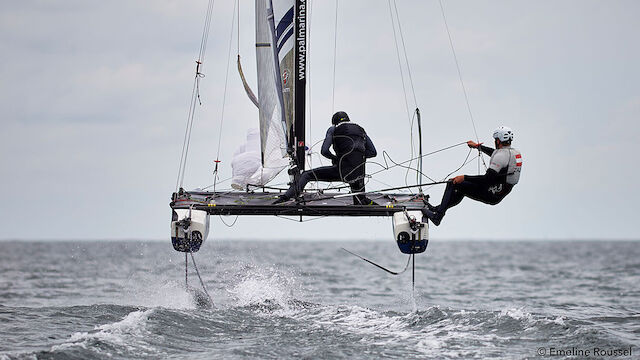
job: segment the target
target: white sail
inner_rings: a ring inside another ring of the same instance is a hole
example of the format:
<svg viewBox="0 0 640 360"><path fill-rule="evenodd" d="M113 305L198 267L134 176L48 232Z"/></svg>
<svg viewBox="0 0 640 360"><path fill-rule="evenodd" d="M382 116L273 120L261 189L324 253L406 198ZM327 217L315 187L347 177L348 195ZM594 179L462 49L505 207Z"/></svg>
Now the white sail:
<svg viewBox="0 0 640 360"><path fill-rule="evenodd" d="M290 146L295 146L291 138L293 136L295 87L295 64L294 60L295 56L294 46L295 40L295 0L265 0L272 5L273 17L272 29L272 43L275 43L275 52L274 56L277 60L277 64L276 68L279 73L277 87L280 92L281 107L284 113L284 117L283 121L287 137L290 141Z"/></svg>
<svg viewBox="0 0 640 360"><path fill-rule="evenodd" d="M233 157L232 164L233 173L232 182L232 187L238 190L244 190L247 185L265 185L270 181L281 171L287 166L289 160L280 158L283 165L270 167L262 166L261 161L260 130L253 128L247 131L246 143L240 146L236 151Z"/></svg>
<svg viewBox="0 0 640 360"><path fill-rule="evenodd" d="M289 165L289 158L287 154L287 138L286 133L291 126L293 115L288 113L287 126L283 121L284 92L283 83L288 84L277 71L280 67L280 60L276 64L273 42L278 34L271 24L275 23L288 28L293 27L293 17L283 19L282 9L288 5L293 11L293 0L281 1L274 1L274 13L278 10L278 15L274 15L274 22L270 23L268 17L271 0L256 0L256 51L258 82L258 95L260 134L259 140L254 130L249 130L247 134L247 143L240 147L234 156L232 163L232 186L237 189L243 189L248 185L265 185ZM291 53L293 48L293 39L289 43L285 42ZM287 27L287 22L292 23ZM280 46L280 50L285 50Z"/></svg>

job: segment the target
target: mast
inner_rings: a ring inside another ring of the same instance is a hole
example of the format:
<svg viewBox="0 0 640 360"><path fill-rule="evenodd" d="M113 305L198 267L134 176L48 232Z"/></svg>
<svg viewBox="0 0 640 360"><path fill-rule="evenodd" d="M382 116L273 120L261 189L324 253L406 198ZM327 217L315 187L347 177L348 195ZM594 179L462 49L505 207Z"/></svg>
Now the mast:
<svg viewBox="0 0 640 360"><path fill-rule="evenodd" d="M305 116L306 94L306 89L307 39L307 15L306 0L295 0L295 30L296 38L294 51L295 51L295 83L294 116L295 161L300 172L304 171L305 167Z"/></svg>

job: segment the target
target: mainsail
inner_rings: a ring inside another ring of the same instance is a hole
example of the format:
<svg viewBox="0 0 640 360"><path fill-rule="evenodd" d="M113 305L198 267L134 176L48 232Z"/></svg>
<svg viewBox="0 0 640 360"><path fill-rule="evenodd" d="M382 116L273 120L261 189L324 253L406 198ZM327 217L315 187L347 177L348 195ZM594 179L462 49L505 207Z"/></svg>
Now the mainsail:
<svg viewBox="0 0 640 360"><path fill-rule="evenodd" d="M293 153L294 139L293 135L295 90L293 78L294 52L294 0L256 0L256 50L258 85L258 102L260 131L259 150L255 130L248 130L247 143L239 148L232 162L233 174L232 187L243 190L247 185L264 185L270 181L289 165L288 153Z"/></svg>

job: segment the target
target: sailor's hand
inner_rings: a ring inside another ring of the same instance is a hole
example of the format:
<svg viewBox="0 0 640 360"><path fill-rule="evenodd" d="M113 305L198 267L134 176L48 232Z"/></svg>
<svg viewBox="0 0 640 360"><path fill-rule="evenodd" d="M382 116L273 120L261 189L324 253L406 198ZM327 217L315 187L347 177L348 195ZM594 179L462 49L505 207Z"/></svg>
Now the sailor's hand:
<svg viewBox="0 0 640 360"><path fill-rule="evenodd" d="M470 140L467 143L467 145L471 148L479 148L480 145L482 145L482 143L475 143L474 141Z"/></svg>
<svg viewBox="0 0 640 360"><path fill-rule="evenodd" d="M454 184L458 184L464 181L464 179L465 175L460 175L453 178L449 179Z"/></svg>

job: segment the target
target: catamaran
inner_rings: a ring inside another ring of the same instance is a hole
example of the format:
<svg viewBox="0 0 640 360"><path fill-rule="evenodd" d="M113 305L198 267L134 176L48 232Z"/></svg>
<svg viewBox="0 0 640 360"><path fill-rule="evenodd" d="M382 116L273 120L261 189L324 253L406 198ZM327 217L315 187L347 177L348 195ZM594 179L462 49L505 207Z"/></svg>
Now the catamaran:
<svg viewBox="0 0 640 360"><path fill-rule="evenodd" d="M198 91L205 46L201 46L201 52L197 62L194 89L185 135L176 188L171 197L171 238L174 250L192 255L200 249L210 230L210 215L264 216L287 216L302 220L306 217L391 217L394 238L400 250L415 261L415 255L426 250L429 238L429 220L423 217L421 209L427 206L429 197L422 192L422 186L444 183L443 181L422 182L422 158L430 154L423 154L420 113L416 106L414 115L417 119L419 155L408 161L418 161L415 167L403 166L416 171L416 184L392 187L364 193L374 205L356 205L352 199L355 194L338 191L341 187L336 187L305 189L295 201L282 204L273 204L284 189L271 186L270 181L287 168L290 184L295 185L305 169L308 148L305 136L305 116L308 49L308 5L306 0L255 0L255 40L257 71L257 97L247 82L238 56L238 70L246 93L258 110L259 130L248 130L246 143L236 152L232 161L232 188L228 190L217 190L215 176L212 190L185 190L183 186L184 174L195 108L199 99ZM211 17L212 1L210 1L205 24L204 45ZM398 274L358 255L351 253L392 274ZM416 192L393 192L408 188L418 188ZM218 171L219 162L216 158L214 174ZM435 151L440 151L467 143L466 142ZM390 9L395 6L395 1L389 0ZM468 154L463 166L471 161Z"/></svg>

